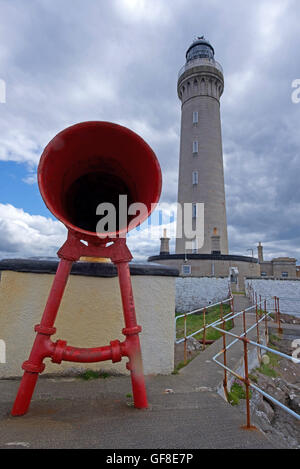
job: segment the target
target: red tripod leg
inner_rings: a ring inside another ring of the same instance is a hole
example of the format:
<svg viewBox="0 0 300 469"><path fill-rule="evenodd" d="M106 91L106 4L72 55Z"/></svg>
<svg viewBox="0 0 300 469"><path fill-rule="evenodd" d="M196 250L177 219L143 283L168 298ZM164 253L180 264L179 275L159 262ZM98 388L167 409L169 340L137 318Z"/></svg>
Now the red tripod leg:
<svg viewBox="0 0 300 469"><path fill-rule="evenodd" d="M73 262L69 260L62 259L59 264L53 283L40 324L34 327L37 334L28 360L23 363L22 367L25 371L21 381L11 414L14 416L25 414L28 410L35 387L38 378L38 374L44 370L45 366L43 362L44 357L51 356L53 345L49 337L56 332L54 325L55 320Z"/></svg>
<svg viewBox="0 0 300 469"><path fill-rule="evenodd" d="M126 337L126 348L128 353L129 359L127 366L131 373L132 389L133 390L134 404L136 408L147 408L148 406L144 379L143 368L139 336L139 332L141 331L141 327L137 325L133 295L128 262L116 262L117 266L122 300L124 317L125 323L125 327L122 332Z"/></svg>

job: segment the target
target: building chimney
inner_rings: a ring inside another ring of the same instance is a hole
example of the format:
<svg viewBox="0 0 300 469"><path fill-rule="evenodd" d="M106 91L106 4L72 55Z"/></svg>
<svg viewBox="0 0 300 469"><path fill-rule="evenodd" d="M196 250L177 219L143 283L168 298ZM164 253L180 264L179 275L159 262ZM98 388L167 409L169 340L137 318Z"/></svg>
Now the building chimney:
<svg viewBox="0 0 300 469"><path fill-rule="evenodd" d="M161 244L160 250L160 254L163 255L169 254L169 244L170 238L167 237L167 231L165 228L163 232L163 236L164 237L160 238Z"/></svg>
<svg viewBox="0 0 300 469"><path fill-rule="evenodd" d="M264 259L263 258L263 245L262 247L261 243L260 241L257 247L258 255L258 259L259 263L262 263Z"/></svg>
<svg viewBox="0 0 300 469"><path fill-rule="evenodd" d="M215 229L214 227L213 234L211 237L211 254L221 254L220 241L220 235L218 235L218 231L216 227Z"/></svg>

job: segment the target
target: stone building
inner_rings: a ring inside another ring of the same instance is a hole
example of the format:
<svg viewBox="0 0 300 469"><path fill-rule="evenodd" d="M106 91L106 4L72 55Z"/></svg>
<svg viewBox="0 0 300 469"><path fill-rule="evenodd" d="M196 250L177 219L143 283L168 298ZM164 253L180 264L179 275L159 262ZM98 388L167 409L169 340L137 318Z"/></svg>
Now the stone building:
<svg viewBox="0 0 300 469"><path fill-rule="evenodd" d="M260 269L260 273L261 277L270 277L275 279L286 278L297 278L296 262L296 258L282 257L275 258L269 261L265 261L263 255L263 247L260 241L257 247L258 253L258 257Z"/></svg>

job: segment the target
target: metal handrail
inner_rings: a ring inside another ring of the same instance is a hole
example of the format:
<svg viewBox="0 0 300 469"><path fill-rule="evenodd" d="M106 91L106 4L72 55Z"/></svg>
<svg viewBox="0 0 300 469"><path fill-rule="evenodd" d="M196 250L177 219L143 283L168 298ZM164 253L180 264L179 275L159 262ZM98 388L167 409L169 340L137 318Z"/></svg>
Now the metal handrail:
<svg viewBox="0 0 300 469"><path fill-rule="evenodd" d="M177 320L181 318L185 318L193 314L195 314L213 307L223 304L227 303L232 300L232 296L220 302L203 307L184 314L176 316L175 319L175 344L177 345L192 337L196 335L204 330L204 327L196 331L189 335L188 336L184 335L184 337L180 339L177 339L177 330L176 326L177 324ZM218 318L217 320L212 323L208 324L206 327L206 329L216 323L217 324L219 320ZM232 315L230 318L227 317L233 314L232 312L229 313L228 313L223 317L225 318L232 319Z"/></svg>
<svg viewBox="0 0 300 469"><path fill-rule="evenodd" d="M212 323L206 324L206 309L214 307L220 305L221 315L223 319L223 304L230 302L231 311L224 316L224 318L229 319L233 314L233 297L229 287L229 298L223 300L217 303L212 304L175 317L175 328L174 341L176 345L184 343L184 364L187 364L187 340L200 333L203 332L203 351L206 346L206 332L209 328L218 323L219 319L218 319ZM188 335L187 334L187 320L188 316L201 312L203 310L204 323L202 328ZM177 339L177 320L183 318L184 318L184 337L180 339ZM233 324L234 326L234 319L232 319Z"/></svg>
<svg viewBox="0 0 300 469"><path fill-rule="evenodd" d="M300 359L295 358L271 348L266 345L259 343L259 336L256 342L247 338L247 334L264 320L267 328L267 319L273 319L269 316L274 310L276 313L278 325L278 330L281 331L279 301L282 298L274 297L275 303L275 308L268 311L266 309L266 299L260 297L259 304L256 297L256 304L243 311L234 314L234 318L243 315L244 331L242 334L238 335L225 330L224 324L228 319L223 318L211 326L216 330L222 333L224 346L223 349L212 358L215 363L224 369L224 378L223 385L226 398L228 397L227 382L227 371L244 383L246 387L246 397L247 423L246 428L251 428L250 417L250 396L249 391L250 387L258 392L298 420L300 420L300 415L295 412L267 393L254 384L249 380L248 363L248 345L253 345L259 350L263 350L274 354L294 362L300 364ZM233 345L240 341L244 343L244 363L245 375L241 376L236 372L227 366L226 353ZM257 320L252 326L246 329L246 312L254 308L256 309ZM261 310L263 300L264 304L264 315L258 320L258 304ZM234 338L234 340L226 346L225 341L226 334ZM224 363L221 363L217 358L223 354L224 356ZM217 327L222 325L222 329ZM268 335L266 329L266 338Z"/></svg>

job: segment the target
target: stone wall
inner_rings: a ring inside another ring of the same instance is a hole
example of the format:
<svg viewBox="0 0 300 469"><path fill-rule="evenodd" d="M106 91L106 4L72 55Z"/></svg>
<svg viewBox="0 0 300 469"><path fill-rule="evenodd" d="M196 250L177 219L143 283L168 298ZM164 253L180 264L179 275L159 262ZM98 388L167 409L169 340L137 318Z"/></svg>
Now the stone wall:
<svg viewBox="0 0 300 469"><path fill-rule="evenodd" d="M250 285L259 298L259 295L267 299L267 309L274 309L274 296L280 297L280 309L281 313L292 314L300 317L300 280L288 280L284 279L280 280L268 279L260 278L262 279L246 279L245 282L246 293L249 295Z"/></svg>
<svg viewBox="0 0 300 469"><path fill-rule="evenodd" d="M205 277L199 278L188 277L184 278L176 278L176 312L181 313L188 312L201 307L218 302L228 297L229 283L227 278L213 278Z"/></svg>

